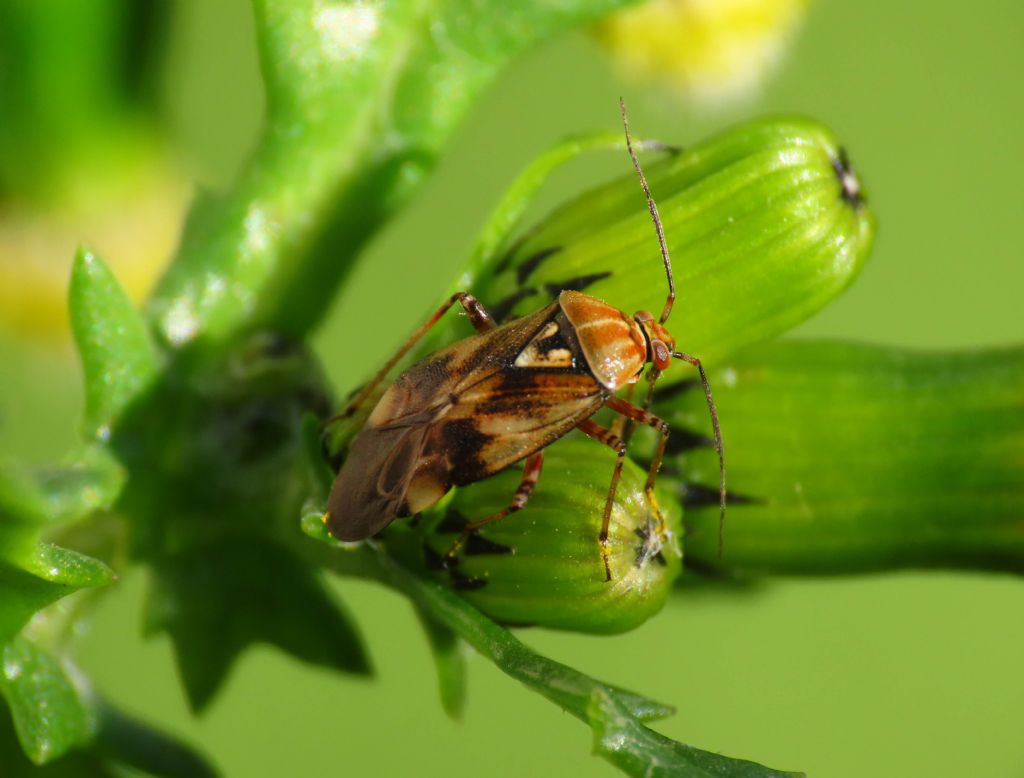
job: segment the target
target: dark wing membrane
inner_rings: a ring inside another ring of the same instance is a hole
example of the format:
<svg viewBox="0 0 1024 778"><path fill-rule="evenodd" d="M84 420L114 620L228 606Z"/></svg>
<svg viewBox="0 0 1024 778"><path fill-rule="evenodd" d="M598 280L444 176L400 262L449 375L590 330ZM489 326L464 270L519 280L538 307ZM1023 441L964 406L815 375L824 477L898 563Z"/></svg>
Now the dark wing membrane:
<svg viewBox="0 0 1024 778"><path fill-rule="evenodd" d="M370 537L403 513L410 482L422 457L425 442L431 427L428 423L413 426L365 428L356 439L333 485L328 502L328 526L332 535L340 540L353 541Z"/></svg>
<svg viewBox="0 0 1024 778"><path fill-rule="evenodd" d="M332 535L343 540L358 540L371 536L398 517L417 512L436 502L452 485L469 483L494 473L552 442L598 409L604 400L601 388L588 373L579 374L571 370L546 371L517 368L513 364L524 347L559 313L555 302L544 309L493 330L475 335L430 355L406 369L385 392L355 440L333 486L328 503L328 524Z"/></svg>
<svg viewBox="0 0 1024 778"><path fill-rule="evenodd" d="M606 398L603 389L588 373L569 371L536 371L511 368L495 373L460 391L455 404L433 424L425 452L447 455L452 485L465 485L493 474L550 444L600 408Z"/></svg>

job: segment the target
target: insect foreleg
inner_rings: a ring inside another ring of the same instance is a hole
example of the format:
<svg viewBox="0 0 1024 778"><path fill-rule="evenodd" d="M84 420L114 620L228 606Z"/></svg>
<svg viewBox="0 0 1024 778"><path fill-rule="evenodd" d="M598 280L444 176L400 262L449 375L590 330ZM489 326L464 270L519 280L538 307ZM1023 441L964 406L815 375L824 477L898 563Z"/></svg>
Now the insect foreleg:
<svg viewBox="0 0 1024 778"><path fill-rule="evenodd" d="M456 292L424 323L420 326L371 380L363 386L342 412L331 418L326 423L351 417L372 394L374 390L388 375L394 367L409 351L441 318L455 303L461 304L477 332L484 332L495 328L497 324L479 301L471 294L464 292Z"/></svg>
<svg viewBox="0 0 1024 778"><path fill-rule="evenodd" d="M654 491L654 487L657 474L660 469L669 434L668 424L660 418L646 410L635 406L617 397L613 396L607 400L606 405L612 410L635 421L656 429L660 434L658 446L651 463L644 489L645 494L657 517L658 523L657 530L663 533L665 525Z"/></svg>
<svg viewBox="0 0 1024 778"><path fill-rule="evenodd" d="M447 564L452 564L458 551L473 533L483 527L501 520L525 507L539 479L543 464L543 449L528 457L525 462L522 479L509 505L500 511L484 518L466 524L459 537L448 551L446 555Z"/></svg>
<svg viewBox="0 0 1024 778"><path fill-rule="evenodd" d="M617 458L604 508L601 532L599 538L602 556L606 573L606 581L611 581L611 574L609 556L607 545L611 514L627 448L625 442L611 430L605 428L588 419L580 422L577 426L582 432L615 450L617 454Z"/></svg>
<svg viewBox="0 0 1024 778"><path fill-rule="evenodd" d="M623 440L628 445L631 430L627 428L627 418L621 415L618 415L610 428L611 432ZM631 402L635 389L636 384L632 383L627 385L626 389L625 400Z"/></svg>

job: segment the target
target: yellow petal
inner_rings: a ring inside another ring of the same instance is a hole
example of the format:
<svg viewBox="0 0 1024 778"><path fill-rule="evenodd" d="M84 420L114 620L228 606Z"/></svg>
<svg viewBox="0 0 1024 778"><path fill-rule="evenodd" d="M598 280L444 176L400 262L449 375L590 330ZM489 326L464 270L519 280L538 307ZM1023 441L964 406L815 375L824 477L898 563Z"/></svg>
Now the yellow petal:
<svg viewBox="0 0 1024 778"><path fill-rule="evenodd" d="M749 96L780 61L787 44L803 18L807 0L651 0L613 15L596 27L595 34L627 71L644 78L655 78L699 101L707 103L726 103Z"/></svg>

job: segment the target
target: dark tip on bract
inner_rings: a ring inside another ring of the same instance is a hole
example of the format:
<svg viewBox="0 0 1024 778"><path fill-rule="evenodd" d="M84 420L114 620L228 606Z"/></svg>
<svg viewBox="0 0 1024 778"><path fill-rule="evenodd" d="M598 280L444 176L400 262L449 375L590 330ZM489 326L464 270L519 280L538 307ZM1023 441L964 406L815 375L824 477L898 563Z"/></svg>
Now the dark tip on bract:
<svg viewBox="0 0 1024 778"><path fill-rule="evenodd" d="M451 580L452 587L457 590L477 590L487 586L487 581L483 579L467 576L453 569L449 569L449 573Z"/></svg>
<svg viewBox="0 0 1024 778"><path fill-rule="evenodd" d="M469 555L497 554L501 555L513 553L513 549L509 546L494 542L486 539L476 533L472 533L467 537L464 549L464 553Z"/></svg>
<svg viewBox="0 0 1024 778"><path fill-rule="evenodd" d="M839 146L837 156L832 158L831 162L841 187L841 198L855 208L859 208L864 201L860 182L851 164L845 148Z"/></svg>
<svg viewBox="0 0 1024 778"><path fill-rule="evenodd" d="M446 559L428 544L423 543L424 563L428 570L441 571L447 569Z"/></svg>
<svg viewBox="0 0 1024 778"><path fill-rule="evenodd" d="M460 534L468 523L468 519L455 509L449 508L445 513L442 521L434 528L434 532L438 534Z"/></svg>
<svg viewBox="0 0 1024 778"><path fill-rule="evenodd" d="M699 509L719 504L720 497L718 488L714 488L696 483L685 483L681 489L681 501L685 509ZM758 498L729 490L727 494L727 500L730 505L751 504L757 504L761 502Z"/></svg>

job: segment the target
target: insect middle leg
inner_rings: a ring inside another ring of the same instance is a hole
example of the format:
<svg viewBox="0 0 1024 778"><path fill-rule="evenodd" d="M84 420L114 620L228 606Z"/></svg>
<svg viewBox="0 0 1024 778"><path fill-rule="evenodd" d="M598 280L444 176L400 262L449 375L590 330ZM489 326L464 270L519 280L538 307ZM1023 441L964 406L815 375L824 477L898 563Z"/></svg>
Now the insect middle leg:
<svg viewBox="0 0 1024 778"><path fill-rule="evenodd" d="M409 351L441 318L455 303L460 303L477 332L484 332L495 328L497 324L479 301L472 295L466 292L456 292L432 314L430 318L417 329L371 380L362 387L355 396L341 412L327 420L326 424L352 416L372 394L374 390L388 375L395 366Z"/></svg>
<svg viewBox="0 0 1024 778"><path fill-rule="evenodd" d="M522 479L509 505L505 508L485 518L467 523L463 528L458 538L449 549L445 556L446 566L450 566L454 563L457 552L466 542L471 535L481 528L501 520L525 507L539 479L543 464L543 449L529 456L525 461Z"/></svg>
<svg viewBox="0 0 1024 778"><path fill-rule="evenodd" d="M617 458L607 496L603 513L602 529L599 538L601 549L602 557L606 573L606 582L611 580L610 560L607 545L611 513L627 449L625 442L614 431L601 426L589 419L578 423L577 428L589 436L615 450L617 454Z"/></svg>
<svg viewBox="0 0 1024 778"><path fill-rule="evenodd" d="M644 488L645 494L657 517L658 523L658 531L663 532L665 528L664 520L654 492L657 474L660 469L670 431L667 423L659 417L620 398L613 396L607 400L606 405L612 410L634 421L650 426L659 432L660 436L658 445L654 456L651 462Z"/></svg>
<svg viewBox="0 0 1024 778"><path fill-rule="evenodd" d="M654 487L657 473L660 468L670 430L666 422L647 411L619 398L612 396L605 403L610 409L631 420L651 426L660 432L659 444L648 474L644 489L646 498L657 519L656 530L659 534L665 532L665 522L654 492ZM611 581L610 563L607 545L611 514L627 449L626 443L614 431L605 428L588 419L576 426L584 433L616 450L617 458L604 508L601 533L599 537L606 574L606 580Z"/></svg>

